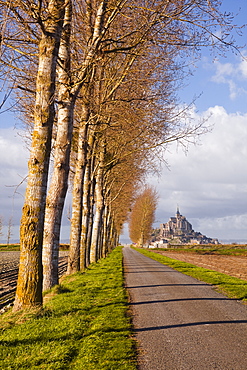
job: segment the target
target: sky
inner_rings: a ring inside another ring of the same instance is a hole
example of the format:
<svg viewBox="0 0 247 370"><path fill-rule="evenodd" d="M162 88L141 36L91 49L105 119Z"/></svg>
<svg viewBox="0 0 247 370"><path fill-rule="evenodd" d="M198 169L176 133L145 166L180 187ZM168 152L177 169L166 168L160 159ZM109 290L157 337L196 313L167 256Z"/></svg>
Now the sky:
<svg viewBox="0 0 247 370"><path fill-rule="evenodd" d="M178 94L184 103L190 103L195 95L199 97L193 107L195 120L209 117L207 123L213 129L201 137L197 146L191 145L186 153L181 149L174 145L165 156L169 165L169 169L164 166L160 179L151 178L148 182L156 187L159 195L155 226L168 221L170 217L175 216L178 205L181 213L192 224L194 231L199 231L209 237L217 238L221 241L238 241L247 242L247 61L240 55L229 52L223 57L212 59L207 50L203 50L201 59L197 64L193 75L187 82L187 86ZM224 10L239 13L235 20L239 26L244 24L247 11L247 2L243 0L235 1L223 0ZM242 29L243 35L236 40L240 45L247 44L247 29ZM247 58L247 46L242 49L243 56Z"/></svg>
<svg viewBox="0 0 247 370"><path fill-rule="evenodd" d="M223 57L212 58L208 51L204 50L200 59L196 64L193 76L188 79L185 88L178 93L181 101L188 104L193 100L194 96L199 96L192 109L195 121L207 117L207 123L212 127L211 131L200 137L198 145L190 145L186 153L179 147L172 145L165 155L169 168L164 165L160 177L149 177L149 183L155 186L159 195L159 201L157 206L155 227L168 221L170 217L175 215L178 205L181 213L192 225L194 230L213 238L217 238L221 241L238 241L247 242L247 111L247 60L242 59L241 55L229 52ZM24 200L25 186L25 179L27 175L27 163L29 154L22 136L21 125L11 112L4 112L1 108L0 113L0 215L3 219L4 226L3 235L0 242L6 242L7 226L11 219L12 225L12 242L19 239L19 223ZM240 25L244 24L247 12L247 0L223 0L224 10L239 13L235 21ZM68 222L64 216L64 224L62 232L62 240L69 239L69 227ZM237 41L242 45L247 44L247 29L243 29L243 34ZM125 226L122 242L128 242L128 232ZM247 57L247 46L242 49L242 55Z"/></svg>

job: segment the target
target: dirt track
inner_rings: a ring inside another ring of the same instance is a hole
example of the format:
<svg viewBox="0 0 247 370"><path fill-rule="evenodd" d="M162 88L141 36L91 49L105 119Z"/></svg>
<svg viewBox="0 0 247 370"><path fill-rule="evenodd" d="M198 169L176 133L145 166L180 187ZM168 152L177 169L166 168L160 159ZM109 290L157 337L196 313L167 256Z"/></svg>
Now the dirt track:
<svg viewBox="0 0 247 370"><path fill-rule="evenodd" d="M199 255L192 253L187 252L185 253L173 251L156 251L155 252L171 258L190 263L199 266L227 274L228 275L246 280L247 280L247 256L237 256L215 255Z"/></svg>

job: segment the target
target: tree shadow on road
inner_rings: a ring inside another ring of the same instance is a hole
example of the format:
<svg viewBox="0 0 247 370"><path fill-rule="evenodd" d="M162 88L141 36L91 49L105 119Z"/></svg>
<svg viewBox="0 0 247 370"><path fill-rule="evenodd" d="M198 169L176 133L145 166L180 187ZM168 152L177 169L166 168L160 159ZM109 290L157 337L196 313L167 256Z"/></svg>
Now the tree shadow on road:
<svg viewBox="0 0 247 370"><path fill-rule="evenodd" d="M178 324L163 326L157 326L142 328L136 328L135 327L134 332L138 333L139 332L152 331L161 330L178 328L189 327L207 325L216 325L235 324L247 324L247 320L233 320L229 321L214 321L196 322L190 323Z"/></svg>

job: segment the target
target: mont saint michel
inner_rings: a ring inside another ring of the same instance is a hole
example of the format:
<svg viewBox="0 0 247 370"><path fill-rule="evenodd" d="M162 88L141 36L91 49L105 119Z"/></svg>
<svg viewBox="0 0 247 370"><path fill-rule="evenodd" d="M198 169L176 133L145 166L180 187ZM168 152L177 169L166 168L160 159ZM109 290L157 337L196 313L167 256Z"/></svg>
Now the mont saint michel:
<svg viewBox="0 0 247 370"><path fill-rule="evenodd" d="M194 231L191 223L187 221L186 217L180 214L179 207L177 210L175 217L171 217L167 223L161 223L159 233L155 238L154 244L158 246L169 243L170 244L219 244L218 239L208 237L203 235L199 232Z"/></svg>

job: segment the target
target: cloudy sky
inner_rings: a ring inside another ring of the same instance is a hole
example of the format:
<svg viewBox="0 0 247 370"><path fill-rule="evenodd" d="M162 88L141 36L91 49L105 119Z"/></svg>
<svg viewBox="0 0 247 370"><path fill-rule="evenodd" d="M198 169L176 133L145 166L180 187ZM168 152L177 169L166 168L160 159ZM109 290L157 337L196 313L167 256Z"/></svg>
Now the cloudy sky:
<svg viewBox="0 0 247 370"><path fill-rule="evenodd" d="M172 148L166 157L170 166L169 170L164 167L160 179L156 180L152 179L151 183L155 184L160 197L156 217L157 223L166 222L170 216L174 216L178 205L181 213L192 223L194 229L210 237L215 237L221 240L232 239L247 239L247 167L246 163L247 153L247 112L228 112L224 106L216 105L197 115L202 116L210 115L209 123L213 124L213 130L201 137L200 144L190 147L186 155L181 149Z"/></svg>
<svg viewBox="0 0 247 370"><path fill-rule="evenodd" d="M195 119L209 117L208 124L213 126L212 131L201 137L197 146L190 146L186 155L181 148L171 146L165 157L169 164L169 170L164 166L160 178L150 179L150 183L154 184L159 194L159 202L156 214L156 225L167 222L169 218L175 214L178 204L181 212L192 223L194 230L201 232L209 237L215 237L221 240L247 240L247 106L247 62L239 55L229 52L226 56L212 60L211 56L205 51L186 87L179 94L182 101L189 104L195 95L200 96L195 103L194 110ZM9 112L0 113L0 214L4 219L4 225L8 224L11 217L14 225L12 240L18 239L19 222L24 198L25 184L24 180L27 173L27 162L29 154L21 137L18 122ZM239 24L246 22L247 4L246 0L223 0L224 6L226 11L240 12L236 19ZM247 43L247 30L243 30L243 36L238 39L241 44ZM68 239L68 226L63 229L62 238ZM7 226L4 227L4 235L0 242L6 242ZM247 47L242 53L247 56ZM126 241L126 232L122 239ZM17 130L13 127L17 123Z"/></svg>
<svg viewBox="0 0 247 370"><path fill-rule="evenodd" d="M202 94L195 103L195 118L199 120L204 117L209 117L208 124L213 126L212 131L201 137L199 145L190 146L186 156L181 148L171 147L166 156L169 166L169 170L164 167L160 179L151 179L150 183L155 185L160 196L156 214L156 225L167 222L170 216L174 216L178 205L181 213L192 223L194 230L199 231L208 236L217 238L221 240L241 240L247 242L247 61L240 56L230 52L224 57L219 57L213 60L207 51L203 51L201 60L197 63L194 75L188 80L188 85L180 94L181 100L187 103L193 100L193 96ZM243 0L236 1L224 0L223 4L226 11L232 11L239 14L236 19L239 25L244 24L247 11L247 2ZM243 35L237 39L240 45L247 44L247 29L243 29ZM243 55L247 57L247 46L242 51Z"/></svg>

